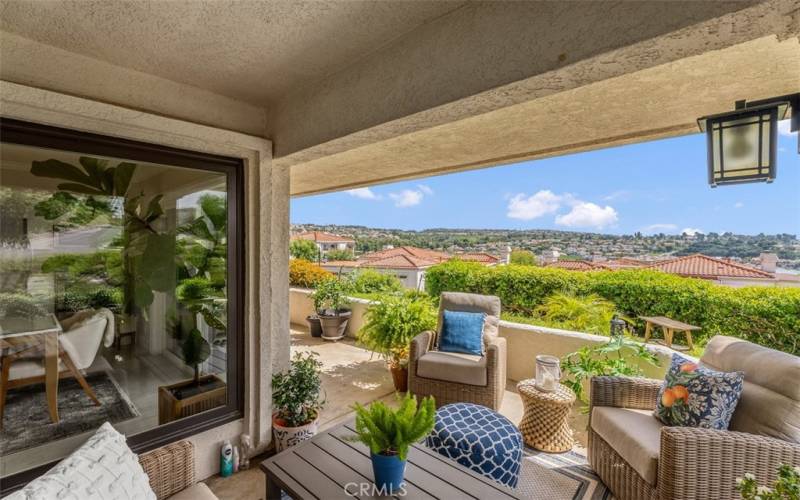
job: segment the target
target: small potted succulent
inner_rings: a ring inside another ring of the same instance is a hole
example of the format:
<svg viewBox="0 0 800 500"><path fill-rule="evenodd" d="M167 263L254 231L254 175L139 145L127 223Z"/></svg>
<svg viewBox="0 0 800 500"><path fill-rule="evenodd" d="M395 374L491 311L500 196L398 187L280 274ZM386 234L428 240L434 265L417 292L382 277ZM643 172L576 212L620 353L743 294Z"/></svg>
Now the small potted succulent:
<svg viewBox="0 0 800 500"><path fill-rule="evenodd" d="M344 281L337 278L330 278L320 283L314 292L312 297L314 301L320 321L322 332L322 338L325 340L338 340L343 338L351 313L350 309L348 308L349 300L347 296L348 284Z"/></svg>
<svg viewBox="0 0 800 500"><path fill-rule="evenodd" d="M352 439L369 446L376 488L381 495L391 494L400 490L403 484L407 456L410 446L428 435L434 427L436 412L434 399L430 397L423 398L418 408L416 396L407 394L401 401L398 409L394 410L381 401L376 401L366 408L358 404L352 406L356 413L356 434Z"/></svg>
<svg viewBox="0 0 800 500"><path fill-rule="evenodd" d="M437 314L429 299L424 296L386 294L370 304L365 315L365 321L358 333L358 340L360 344L382 356L386 361L397 392L407 392L409 352L410 342L421 332L435 329L437 321Z"/></svg>
<svg viewBox="0 0 800 500"><path fill-rule="evenodd" d="M320 369L322 364L317 358L317 354L313 352L307 353L297 353L291 362L289 369L283 372L275 374L272 379L273 401L275 412L273 416L273 430L276 446L278 452L311 438L317 433L319 414L325 403L321 398L321 388Z"/></svg>

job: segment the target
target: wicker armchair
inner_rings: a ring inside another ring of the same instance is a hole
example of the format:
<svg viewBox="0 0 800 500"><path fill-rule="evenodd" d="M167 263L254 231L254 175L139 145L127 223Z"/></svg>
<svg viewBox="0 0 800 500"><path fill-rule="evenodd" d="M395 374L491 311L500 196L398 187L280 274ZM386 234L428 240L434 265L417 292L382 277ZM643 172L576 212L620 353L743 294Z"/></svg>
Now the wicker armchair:
<svg viewBox="0 0 800 500"><path fill-rule="evenodd" d="M139 455L139 463L149 478L151 487L159 500L169 498L173 500L213 500L217 498L206 485L195 481L195 464L194 445L188 441L180 441Z"/></svg>
<svg viewBox="0 0 800 500"><path fill-rule="evenodd" d="M716 337L708 344L701 363L725 371L741 370L745 372L744 390L728 431L664 426L652 416L662 381L621 377L594 377L591 382L590 420L588 438L589 463L604 482L619 499L715 499L740 498L735 489L735 479L750 471L764 484L774 481L778 464L800 465L800 375L800 358L728 337Z"/></svg>
<svg viewBox="0 0 800 500"><path fill-rule="evenodd" d="M410 346L409 377L408 389L410 393L423 397L430 395L435 398L437 406L458 402L472 402L498 411L502 402L506 381L506 340L498 336L499 321L501 306L499 297L453 292L445 292L440 297L439 323L437 330L424 332L414 338ZM443 310L475 312L485 312L484 332L485 356L474 356L441 352L437 350L437 336L442 324Z"/></svg>

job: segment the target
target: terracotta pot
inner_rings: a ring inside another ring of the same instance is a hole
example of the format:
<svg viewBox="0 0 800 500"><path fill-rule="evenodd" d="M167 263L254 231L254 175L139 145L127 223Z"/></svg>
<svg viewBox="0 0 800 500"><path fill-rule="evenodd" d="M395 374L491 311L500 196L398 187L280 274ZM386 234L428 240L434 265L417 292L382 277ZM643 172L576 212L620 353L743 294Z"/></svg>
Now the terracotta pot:
<svg viewBox="0 0 800 500"><path fill-rule="evenodd" d="M281 425L282 420L273 415L273 433L275 441L276 452L280 452L309 439L317 433L318 429L318 418L307 424L296 427L290 427Z"/></svg>
<svg viewBox="0 0 800 500"><path fill-rule="evenodd" d="M389 366L389 370L392 376L394 385L397 392L407 392L408 388L408 368L399 366Z"/></svg>
<svg viewBox="0 0 800 500"><path fill-rule="evenodd" d="M322 331L322 338L325 340L338 340L344 337L344 335L348 321L351 315L351 311L344 311L334 315L335 314L330 314L319 315Z"/></svg>

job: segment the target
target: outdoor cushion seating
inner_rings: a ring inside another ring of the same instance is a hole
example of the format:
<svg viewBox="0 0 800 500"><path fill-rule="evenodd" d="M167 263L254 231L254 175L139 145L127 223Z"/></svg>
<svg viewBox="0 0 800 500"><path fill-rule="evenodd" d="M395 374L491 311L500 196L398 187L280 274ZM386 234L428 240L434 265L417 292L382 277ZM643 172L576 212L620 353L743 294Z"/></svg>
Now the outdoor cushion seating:
<svg viewBox="0 0 800 500"><path fill-rule="evenodd" d="M520 473L522 454L522 436L518 429L505 417L483 406L467 403L456 403L443 406L437 410L435 427L426 440L426 445L441 454L485 476L510 487L516 487Z"/></svg>
<svg viewBox="0 0 800 500"><path fill-rule="evenodd" d="M408 390L419 397L434 396L437 406L460 402L470 402L498 410L501 404L506 382L506 340L498 336L501 305L499 297L455 292L443 292L440 299L438 330L423 332L413 339L410 350ZM443 324L444 311L478 312L485 314L483 328L484 356L454 353L444 353L438 350L438 342Z"/></svg>
<svg viewBox="0 0 800 500"><path fill-rule="evenodd" d="M709 343L699 363L713 369L727 372L740 371L744 373L743 391L727 430L692 427L674 427L662 425L652 414L664 381L629 377L594 377L591 382L590 423L588 437L589 463L618 499L725 498L739 498L735 489L736 479L749 472L759 478L774 477L779 464L800 465L800 386L800 358L735 338L716 336Z"/></svg>
<svg viewBox="0 0 800 500"><path fill-rule="evenodd" d="M487 381L486 364L486 357L466 354L435 351L430 351L419 358L417 374L422 377L478 386L485 386Z"/></svg>

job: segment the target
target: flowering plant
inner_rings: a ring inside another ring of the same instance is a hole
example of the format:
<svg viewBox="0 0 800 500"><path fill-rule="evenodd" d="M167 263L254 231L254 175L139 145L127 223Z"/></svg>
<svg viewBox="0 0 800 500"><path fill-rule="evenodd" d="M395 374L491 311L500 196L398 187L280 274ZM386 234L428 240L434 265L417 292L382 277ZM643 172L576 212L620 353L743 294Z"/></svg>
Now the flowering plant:
<svg viewBox="0 0 800 500"><path fill-rule="evenodd" d="M743 478L737 478L736 483L736 488L740 493L742 499L747 500L800 500L800 466L794 466L783 464L778 467L778 478L774 483L772 488L765 486L759 486L754 475L750 473L745 473Z"/></svg>

